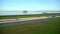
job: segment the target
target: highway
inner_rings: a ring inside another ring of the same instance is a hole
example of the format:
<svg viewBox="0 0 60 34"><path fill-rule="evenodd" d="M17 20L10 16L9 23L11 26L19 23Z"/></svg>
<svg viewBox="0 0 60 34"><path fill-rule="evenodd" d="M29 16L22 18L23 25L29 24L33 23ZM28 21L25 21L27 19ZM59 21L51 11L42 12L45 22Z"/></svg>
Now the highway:
<svg viewBox="0 0 60 34"><path fill-rule="evenodd" d="M39 23L45 22L51 20L58 20L60 18L47 18L45 19L40 19L34 20L22 21L13 22L5 23L0 23L0 27L11 26L19 25L24 24L35 23L41 22Z"/></svg>

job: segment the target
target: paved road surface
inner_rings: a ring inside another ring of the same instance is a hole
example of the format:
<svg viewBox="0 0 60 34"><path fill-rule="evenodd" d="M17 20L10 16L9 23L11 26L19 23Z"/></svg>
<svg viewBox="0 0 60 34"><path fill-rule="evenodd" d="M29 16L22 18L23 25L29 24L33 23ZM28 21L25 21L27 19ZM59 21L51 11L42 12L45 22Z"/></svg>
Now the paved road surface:
<svg viewBox="0 0 60 34"><path fill-rule="evenodd" d="M45 22L49 20L58 20L58 18L47 18L45 19L40 19L34 20L24 21L14 22L4 23L0 23L0 27L9 26L10 26L16 25L25 24L33 23L42 22L40 23Z"/></svg>

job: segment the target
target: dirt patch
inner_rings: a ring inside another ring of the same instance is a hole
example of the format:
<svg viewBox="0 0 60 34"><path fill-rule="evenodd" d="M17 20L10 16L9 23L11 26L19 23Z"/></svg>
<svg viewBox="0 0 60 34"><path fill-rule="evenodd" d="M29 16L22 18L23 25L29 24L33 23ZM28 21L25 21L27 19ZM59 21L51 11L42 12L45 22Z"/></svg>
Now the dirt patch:
<svg viewBox="0 0 60 34"><path fill-rule="evenodd" d="M24 21L33 20L40 19L51 18L49 17L31 17L27 18L22 18L10 19L4 19L0 20L0 23L6 23L11 22L20 21Z"/></svg>

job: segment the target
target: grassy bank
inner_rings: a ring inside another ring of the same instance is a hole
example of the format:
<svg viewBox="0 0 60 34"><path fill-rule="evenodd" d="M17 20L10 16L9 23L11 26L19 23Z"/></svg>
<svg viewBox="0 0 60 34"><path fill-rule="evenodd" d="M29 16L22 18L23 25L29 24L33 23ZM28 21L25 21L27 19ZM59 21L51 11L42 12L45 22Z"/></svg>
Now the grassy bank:
<svg viewBox="0 0 60 34"><path fill-rule="evenodd" d="M54 21L51 20L49 21L40 23L36 23L26 24L14 26L12 26L0 27L0 34L59 34L60 24L59 25L60 21L60 20L52 20Z"/></svg>

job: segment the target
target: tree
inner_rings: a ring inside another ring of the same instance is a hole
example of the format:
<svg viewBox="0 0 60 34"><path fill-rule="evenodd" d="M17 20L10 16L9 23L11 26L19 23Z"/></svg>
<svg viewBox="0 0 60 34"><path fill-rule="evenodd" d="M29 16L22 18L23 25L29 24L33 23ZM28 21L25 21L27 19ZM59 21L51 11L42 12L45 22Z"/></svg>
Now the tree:
<svg viewBox="0 0 60 34"><path fill-rule="evenodd" d="M23 11L24 14L27 14L28 11Z"/></svg>

